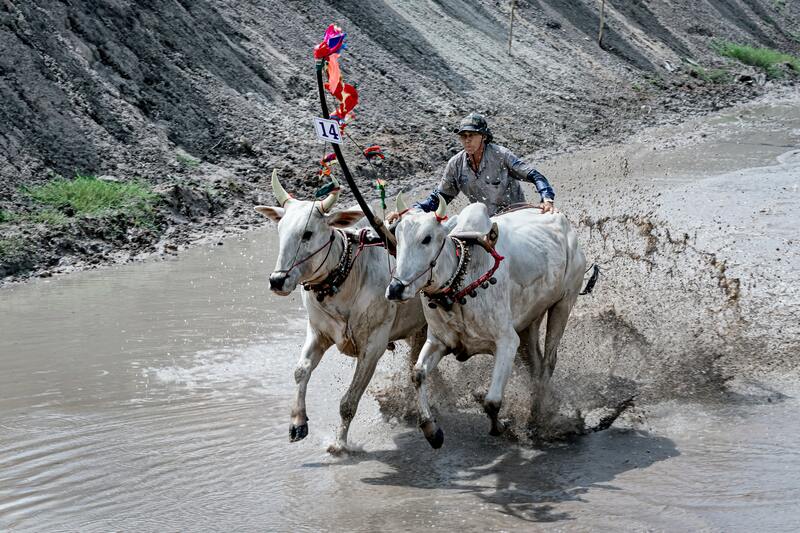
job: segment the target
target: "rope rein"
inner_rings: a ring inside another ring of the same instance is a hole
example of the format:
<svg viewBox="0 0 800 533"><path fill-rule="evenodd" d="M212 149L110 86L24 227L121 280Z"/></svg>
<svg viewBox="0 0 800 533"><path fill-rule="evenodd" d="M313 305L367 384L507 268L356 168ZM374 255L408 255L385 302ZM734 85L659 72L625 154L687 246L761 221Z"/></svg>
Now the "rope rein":
<svg viewBox="0 0 800 533"><path fill-rule="evenodd" d="M432 282L433 272L433 268L435 267L439 257L448 239L444 238L439 250L434 258L430 263L428 268L419 273L416 277L411 280L410 282L406 283L401 280L393 275L393 272L391 272L392 276L391 279L396 280L402 284L406 286L410 286L418 279L424 275L425 273L430 272L430 276L428 282L419 290L421 290L428 286Z"/></svg>
<svg viewBox="0 0 800 533"><path fill-rule="evenodd" d="M274 272L284 273L288 275L293 269L309 260L326 248L329 249L320 265L312 272L312 276L324 265L330 253L330 248L335 239L335 232L332 232L328 241L322 246L310 254L300 261L294 262L291 267L285 270L275 270ZM299 245L295 254L295 260L298 253L301 245Z"/></svg>

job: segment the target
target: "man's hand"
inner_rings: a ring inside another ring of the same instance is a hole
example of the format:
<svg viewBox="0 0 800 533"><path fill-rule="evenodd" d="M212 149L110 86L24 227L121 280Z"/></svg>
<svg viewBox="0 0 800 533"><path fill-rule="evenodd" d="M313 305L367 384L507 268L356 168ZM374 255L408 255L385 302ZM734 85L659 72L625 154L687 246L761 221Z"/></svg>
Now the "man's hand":
<svg viewBox="0 0 800 533"><path fill-rule="evenodd" d="M552 214L558 213L558 211L555 207L553 202L551 201L544 201L540 204L541 211L543 214L550 213L554 213Z"/></svg>
<svg viewBox="0 0 800 533"><path fill-rule="evenodd" d="M393 223L401 217L397 211L390 211L386 216L386 223L389 225Z"/></svg>

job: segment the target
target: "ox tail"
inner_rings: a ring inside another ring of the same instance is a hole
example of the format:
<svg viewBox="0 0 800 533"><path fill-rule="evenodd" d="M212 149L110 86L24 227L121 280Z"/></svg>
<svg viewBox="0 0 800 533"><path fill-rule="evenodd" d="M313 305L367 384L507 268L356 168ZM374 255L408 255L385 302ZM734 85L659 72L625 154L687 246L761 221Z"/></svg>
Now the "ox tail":
<svg viewBox="0 0 800 533"><path fill-rule="evenodd" d="M583 290L578 295L585 295L590 294L593 290L595 285L598 280L600 274L600 270L599 266L595 263L593 263L586 272L588 273L592 269L592 273L587 282Z"/></svg>

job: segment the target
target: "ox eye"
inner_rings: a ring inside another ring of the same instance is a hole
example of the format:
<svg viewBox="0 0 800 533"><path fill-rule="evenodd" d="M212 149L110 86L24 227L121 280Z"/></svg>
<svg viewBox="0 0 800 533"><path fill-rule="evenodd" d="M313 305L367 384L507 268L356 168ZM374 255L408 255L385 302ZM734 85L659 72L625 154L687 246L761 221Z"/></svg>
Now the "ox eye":
<svg viewBox="0 0 800 533"><path fill-rule="evenodd" d="M311 237L313 233L312 231L305 231L302 237L303 242L304 241L308 241Z"/></svg>
<svg viewBox="0 0 800 533"><path fill-rule="evenodd" d="M431 240L431 236L429 235L422 240L422 244L429 244Z"/></svg>

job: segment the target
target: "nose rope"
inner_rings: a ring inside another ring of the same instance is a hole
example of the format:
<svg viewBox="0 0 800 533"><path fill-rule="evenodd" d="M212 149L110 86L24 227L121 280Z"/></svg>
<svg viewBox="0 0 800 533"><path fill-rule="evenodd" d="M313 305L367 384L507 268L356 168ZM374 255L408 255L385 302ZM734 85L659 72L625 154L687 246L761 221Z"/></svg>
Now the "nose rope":
<svg viewBox="0 0 800 533"><path fill-rule="evenodd" d="M317 268L312 272L312 276L324 265L330 253L331 246L335 239L335 232L332 231L329 240L322 246L300 261L295 262L289 269L283 270L275 270L274 273L283 273L286 275L298 266L304 263L326 248L329 248L323 260Z"/></svg>
<svg viewBox="0 0 800 533"><path fill-rule="evenodd" d="M280 269L274 272L285 272L287 276L288 274L297 264L296 262L300 249L302 245L302 239L298 239L298 243L292 260L293 264L289 269L284 271ZM309 222L314 209L310 209L308 216L304 224L303 233L304 234L308 227Z"/></svg>
<svg viewBox="0 0 800 533"><path fill-rule="evenodd" d="M439 257L441 254L446 243L447 237L445 237L440 248L438 252L434 258L430 263L428 268L424 270L414 278L410 282L406 283L392 274L392 280L395 280L407 287L411 285L418 279L423 276L426 272L430 272L430 276L428 282L419 289L415 294L420 292L424 288L431 284L433 276L433 268L435 267Z"/></svg>

